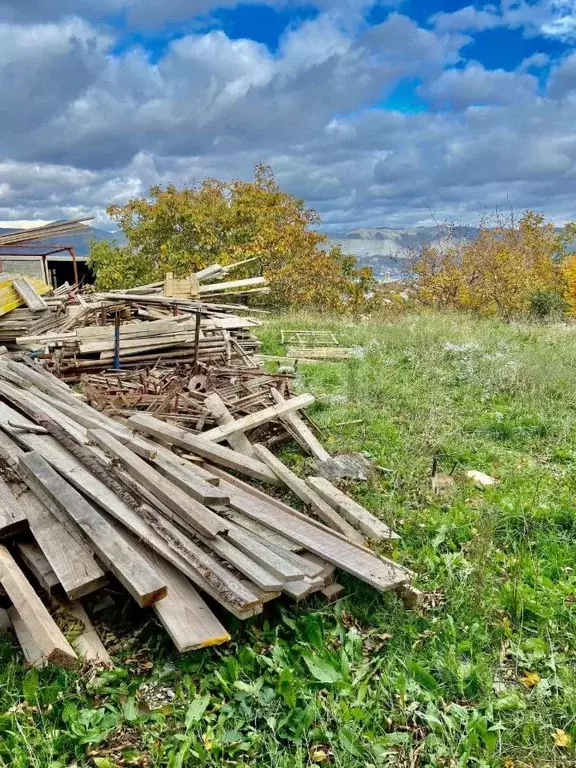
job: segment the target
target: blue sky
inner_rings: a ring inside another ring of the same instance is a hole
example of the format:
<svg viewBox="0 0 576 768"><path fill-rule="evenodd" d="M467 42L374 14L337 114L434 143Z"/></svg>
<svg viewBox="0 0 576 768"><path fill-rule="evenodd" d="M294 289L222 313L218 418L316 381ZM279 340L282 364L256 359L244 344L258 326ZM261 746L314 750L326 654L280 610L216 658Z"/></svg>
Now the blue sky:
<svg viewBox="0 0 576 768"><path fill-rule="evenodd" d="M558 222L575 218L576 177L576 0L502 0L488 4L448 0L371 2L367 0L272 0L250 3L219 0L0 0L0 84L3 96L3 119L0 123L0 220L44 219L92 213L106 225L105 205L142 194L154 183L191 183L208 175L249 177L255 161L271 163L281 184L319 210L329 231L344 231L361 226L414 226L438 220L473 223L494 207L538 208Z"/></svg>

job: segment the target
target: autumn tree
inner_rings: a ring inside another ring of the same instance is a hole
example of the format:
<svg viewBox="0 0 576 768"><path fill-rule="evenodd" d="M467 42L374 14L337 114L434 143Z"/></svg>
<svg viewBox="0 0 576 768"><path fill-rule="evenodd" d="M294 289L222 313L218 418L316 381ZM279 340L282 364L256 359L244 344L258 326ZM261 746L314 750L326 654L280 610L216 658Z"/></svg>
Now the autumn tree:
<svg viewBox="0 0 576 768"><path fill-rule="evenodd" d="M528 210L519 221L500 221L493 227L483 225L473 241L453 241L443 249L426 246L413 261L411 270L416 282L419 298L425 303L436 307L472 310L485 314L510 318L527 314L535 305L544 306L548 296L550 305L554 304L554 297L561 298L565 288L565 270L562 266L575 232L575 225L570 224L559 231L540 214Z"/></svg>
<svg viewBox="0 0 576 768"><path fill-rule="evenodd" d="M326 236L315 229L320 220L318 214L306 206L304 201L280 189L270 167L260 164L255 167L254 179L248 182L237 179L227 182L209 178L193 186L180 189L173 185L152 187L147 198L134 199L123 205L111 205L106 211L119 226L127 240L125 246L96 243L92 246L89 263L96 274L97 286L102 289L129 287L162 279L166 272L173 271L176 277L184 277L214 263L224 265L257 257L234 274L236 278L263 274L269 280L272 300L276 306L302 305L335 310L358 310L375 283L371 269L358 267L353 257L345 256L338 247L330 247Z"/></svg>

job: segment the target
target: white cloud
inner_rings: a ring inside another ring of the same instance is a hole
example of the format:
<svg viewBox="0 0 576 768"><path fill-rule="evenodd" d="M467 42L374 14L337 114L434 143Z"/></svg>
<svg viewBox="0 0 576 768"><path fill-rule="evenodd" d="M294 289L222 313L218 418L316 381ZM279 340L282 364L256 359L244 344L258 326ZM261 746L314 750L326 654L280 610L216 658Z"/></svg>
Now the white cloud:
<svg viewBox="0 0 576 768"><path fill-rule="evenodd" d="M369 29L343 22L341 1L315 18L285 32L275 53L253 40L231 40L222 31L188 35L168 45L165 55L156 63L137 45L120 56L110 54L111 39L94 23L65 15L54 21L37 20L55 6L38 1L24 6L18 23L0 22L0 80L4 114L0 126L0 220L54 219L95 214L100 225L105 224L105 205L141 195L154 183L191 183L208 175L249 177L255 161L271 162L281 184L318 208L331 230L361 225L406 225L429 220L431 209L440 218L474 221L479 211L497 204L543 208L560 219L572 216L576 161L575 118L576 56L568 56L553 67L545 97L537 95L536 79L525 70L549 65L543 53L531 56L514 72L484 69L479 63L461 61L470 29L488 28L499 15L526 13L525 3L435 17L435 28L424 29L402 13L392 13L383 23ZM377 107L398 84L412 78L421 80L421 94L433 105L432 113L404 114ZM530 3L531 17L510 17L527 30L539 29L545 21ZM0 0L0 20L8 4ZM61 0L59 9L71 9Z"/></svg>
<svg viewBox="0 0 576 768"><path fill-rule="evenodd" d="M434 81L421 89L421 94L431 102L434 106L459 110L475 105L522 103L535 98L538 81L532 75L510 72L501 69L489 71L477 62L469 62L464 69L447 69Z"/></svg>

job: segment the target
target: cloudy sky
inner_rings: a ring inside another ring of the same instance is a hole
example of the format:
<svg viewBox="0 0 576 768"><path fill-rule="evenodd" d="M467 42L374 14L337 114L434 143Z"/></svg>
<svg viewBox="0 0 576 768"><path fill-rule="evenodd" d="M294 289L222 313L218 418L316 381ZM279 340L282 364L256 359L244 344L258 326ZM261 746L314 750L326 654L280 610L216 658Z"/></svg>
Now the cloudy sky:
<svg viewBox="0 0 576 768"><path fill-rule="evenodd" d="M543 209L559 223L576 217L576 0L504 0L491 4L469 4L455 0L392 0L376 3L365 0L274 0L246 3L233 0L0 0L0 221L95 215L98 225L106 225L105 205L142 194L155 182L189 183L208 175L249 177L256 160L271 163L283 187L304 198L322 214L327 231L340 231L359 226L409 226L443 220L475 224L482 212L496 206Z"/></svg>

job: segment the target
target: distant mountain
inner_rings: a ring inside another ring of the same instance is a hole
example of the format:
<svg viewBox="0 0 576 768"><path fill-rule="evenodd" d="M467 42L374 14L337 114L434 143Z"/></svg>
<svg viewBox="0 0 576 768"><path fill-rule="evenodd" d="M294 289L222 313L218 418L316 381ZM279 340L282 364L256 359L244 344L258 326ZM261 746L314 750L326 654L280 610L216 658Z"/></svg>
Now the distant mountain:
<svg viewBox="0 0 576 768"><path fill-rule="evenodd" d="M47 245L56 244L74 247L77 257L87 257L89 250L89 244L92 239L123 242L124 238L121 232L113 233L100 229L89 226L85 226L82 230L70 235L61 236L56 238L47 238L41 241ZM0 228L0 234L8 234L18 230L10 228ZM12 248L2 250L5 251L10 250L10 254L19 253L18 249Z"/></svg>
<svg viewBox="0 0 576 768"><path fill-rule="evenodd" d="M479 229L472 227L452 227L440 225L400 229L384 227L378 228L357 228L347 232L330 234L331 243L340 245L345 253L356 256L361 264L372 268L379 279L392 279L400 277L407 260L424 245L429 244L436 247L446 246L450 241L471 240L477 236Z"/></svg>

